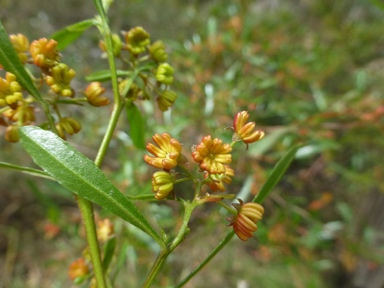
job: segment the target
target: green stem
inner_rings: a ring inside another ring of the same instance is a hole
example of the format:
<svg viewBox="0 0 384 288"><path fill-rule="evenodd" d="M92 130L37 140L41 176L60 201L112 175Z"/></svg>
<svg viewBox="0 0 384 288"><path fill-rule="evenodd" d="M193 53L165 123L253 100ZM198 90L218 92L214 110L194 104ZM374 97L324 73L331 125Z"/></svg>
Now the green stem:
<svg viewBox="0 0 384 288"><path fill-rule="evenodd" d="M44 178L52 180L55 180L51 177L45 172L44 171L32 168L15 165L3 162L0 162L0 168L4 168L6 169L13 170L21 172L35 176Z"/></svg>
<svg viewBox="0 0 384 288"><path fill-rule="evenodd" d="M110 68L114 100L114 105L110 120L105 134L101 144L97 155L95 161L95 163L99 168L105 156L106 152L111 140L119 118L122 109L124 104L120 96L118 86L118 82L116 70L115 60L113 50L112 35L108 23L108 19L102 5L101 0L93 0L100 16L100 21L98 26L99 30L104 38L104 42L106 43L108 60Z"/></svg>
<svg viewBox="0 0 384 288"><path fill-rule="evenodd" d="M182 199L185 209L182 226L181 226L177 236L175 238L170 245L169 248L167 247L161 251L159 255L151 269L145 282L142 287L145 288L150 287L151 284L155 277L170 254L185 238L185 237L189 232L188 224L193 211L198 204L198 201L188 202L184 202Z"/></svg>
<svg viewBox="0 0 384 288"><path fill-rule="evenodd" d="M150 201L158 201L154 196L153 192L152 194L145 194L136 196L132 196L128 195L126 197L131 200L135 200Z"/></svg>
<svg viewBox="0 0 384 288"><path fill-rule="evenodd" d="M189 232L188 224L192 214L192 212L198 204L197 201L194 201L190 203L184 202L185 209L182 226L181 227L176 237L172 242L171 246L170 247L170 252L171 252L183 241L185 237Z"/></svg>
<svg viewBox="0 0 384 288"><path fill-rule="evenodd" d="M184 286L190 279L198 273L201 269L207 265L214 256L231 240L235 233L231 230L225 237L214 250L212 250L210 254L205 258L203 262L202 262L186 277L177 285L174 287L176 288Z"/></svg>
<svg viewBox="0 0 384 288"><path fill-rule="evenodd" d="M123 105L118 92L118 88L116 70L113 54L112 40L106 15L102 5L101 0L94 0L97 9L101 19L99 28L102 35L107 46L107 52L111 73L111 77L114 95L114 108L105 134L95 160L95 164L100 167L105 155L118 120ZM77 200L83 219L87 237L88 244L93 266L94 274L99 288L106 288L106 283L104 273L102 266L101 254L100 251L93 211L93 206L91 202L85 199L77 197Z"/></svg>
<svg viewBox="0 0 384 288"><path fill-rule="evenodd" d="M142 286L143 288L147 288L150 287L151 284L155 277L166 260L170 252L168 249L163 249L158 256L152 267L150 272L146 280Z"/></svg>
<svg viewBox="0 0 384 288"><path fill-rule="evenodd" d="M237 215L237 211L226 204L224 202L221 201L217 203L222 206L224 208L229 212L234 215Z"/></svg>
<svg viewBox="0 0 384 288"><path fill-rule="evenodd" d="M94 273L96 280L98 288L106 288L106 284L103 271L100 253L100 250L97 237L95 221L94 222L93 206L91 202L83 198L75 196L77 200L78 206L80 210L84 224L90 253L93 266Z"/></svg>

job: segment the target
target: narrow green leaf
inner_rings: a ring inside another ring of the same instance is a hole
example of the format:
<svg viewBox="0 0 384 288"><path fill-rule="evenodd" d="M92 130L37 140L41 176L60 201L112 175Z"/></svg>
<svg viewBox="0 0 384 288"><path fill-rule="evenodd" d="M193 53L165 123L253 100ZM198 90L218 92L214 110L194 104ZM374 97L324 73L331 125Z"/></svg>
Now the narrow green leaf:
<svg viewBox="0 0 384 288"><path fill-rule="evenodd" d="M145 149L145 123L144 119L141 114L141 113L137 107L134 103L128 103L126 106L127 117L128 119L130 129L129 131L129 135L131 138L135 146L140 149Z"/></svg>
<svg viewBox="0 0 384 288"><path fill-rule="evenodd" d="M11 164L3 162L0 162L0 169L3 168L11 170L14 170L31 175L37 177L42 177L48 179L53 180L46 172L32 168L21 166Z"/></svg>
<svg viewBox="0 0 384 288"><path fill-rule="evenodd" d="M295 157L297 151L301 146L302 145L297 145L292 147L288 150L288 151L276 164L271 174L268 178L266 182L253 200L253 202L260 203L264 202L263 201L277 184L285 173L291 163Z"/></svg>
<svg viewBox="0 0 384 288"><path fill-rule="evenodd" d="M83 34L83 32L94 25L94 19L88 19L68 26L56 32L50 37L58 42L58 44L57 48L60 50L64 49L70 44L73 42Z"/></svg>
<svg viewBox="0 0 384 288"><path fill-rule="evenodd" d="M92 73L86 77L86 80L89 81L98 81L103 82L111 80L112 75L110 70L100 70L102 71L97 71ZM128 76L132 74L132 72L123 70L116 70L116 75L119 77L124 77Z"/></svg>
<svg viewBox="0 0 384 288"><path fill-rule="evenodd" d="M73 148L66 142L51 132L43 130L37 127L26 126L20 128L21 144L25 150L29 153L37 165L41 167L64 187L70 191L86 199L95 203L117 215L137 227L151 236L162 246L165 244L139 211L134 204L130 201L112 184L95 164L85 156Z"/></svg>
<svg viewBox="0 0 384 288"><path fill-rule="evenodd" d="M103 265L103 269L104 273L106 272L109 266L114 255L114 253L116 245L116 238L114 237L110 239L109 239L105 245L104 250Z"/></svg>
<svg viewBox="0 0 384 288"><path fill-rule="evenodd" d="M17 80L21 85L24 88L34 97L41 103L45 103L45 102L38 91L31 78L20 61L20 60L9 39L9 35L6 32L0 20L0 63L4 68L7 71L13 74L17 77Z"/></svg>

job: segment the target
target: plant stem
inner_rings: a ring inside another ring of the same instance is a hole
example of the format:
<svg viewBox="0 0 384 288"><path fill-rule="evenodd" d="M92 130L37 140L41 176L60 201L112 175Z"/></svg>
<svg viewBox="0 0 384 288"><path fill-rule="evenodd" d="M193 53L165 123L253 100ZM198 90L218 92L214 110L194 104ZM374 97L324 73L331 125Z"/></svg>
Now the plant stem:
<svg viewBox="0 0 384 288"><path fill-rule="evenodd" d="M165 262L167 258L174 249L185 239L185 235L188 234L188 224L194 208L198 205L197 201L188 202L184 202L182 199L185 209L182 226L181 226L177 235L170 245L170 246L163 249L158 256L148 275L146 280L142 287L145 288L149 287L162 266Z"/></svg>
<svg viewBox="0 0 384 288"><path fill-rule="evenodd" d="M177 285L174 287L176 288L184 286L190 279L198 273L201 269L205 267L216 254L231 240L235 233L231 230L225 237L214 250L212 250L210 254L186 277Z"/></svg>
<svg viewBox="0 0 384 288"><path fill-rule="evenodd" d="M104 40L107 46L107 52L111 73L112 83L114 94L114 106L108 126L97 155L95 161L96 166L100 167L105 155L117 123L123 104L118 92L118 88L116 70L113 54L113 51L111 35L108 24L106 15L102 5L101 0L95 0L95 5L99 13L101 21L100 22L99 29L104 38ZM93 204L89 201L83 198L77 197L78 205L82 215L86 232L88 244L93 266L94 274L99 288L106 288L106 283L104 273L102 266L101 254L97 237L96 228L93 211Z"/></svg>
<svg viewBox="0 0 384 288"><path fill-rule="evenodd" d="M83 198L75 196L81 213L85 228L89 250L91 256L95 278L96 278L98 288L105 288L106 286L102 265L100 254L100 250L98 241L97 237L95 221L94 222L93 206L91 202Z"/></svg>
<svg viewBox="0 0 384 288"><path fill-rule="evenodd" d="M21 172L38 177L47 178L45 179L55 180L51 177L45 172L44 171L32 168L15 165L3 162L0 162L0 168L5 168L11 170L15 170Z"/></svg>
<svg viewBox="0 0 384 288"><path fill-rule="evenodd" d="M147 277L147 278L142 287L145 288L151 287L150 286L155 277L166 260L170 252L167 247L161 251L153 265L150 272Z"/></svg>
<svg viewBox="0 0 384 288"><path fill-rule="evenodd" d="M145 194L136 196L132 196L128 195L125 197L131 200L135 200L148 201L158 201L154 196L153 192L152 194Z"/></svg>
<svg viewBox="0 0 384 288"><path fill-rule="evenodd" d="M188 224L193 211L197 205L197 201L194 201L190 203L188 202L184 202L185 209L182 226L181 227L178 233L178 234L172 242L171 246L170 247L170 252L172 252L184 239L186 234L188 234Z"/></svg>
<svg viewBox="0 0 384 288"><path fill-rule="evenodd" d="M224 208L229 212L234 215L237 215L237 211L226 204L224 202L220 201L217 203L222 206Z"/></svg>

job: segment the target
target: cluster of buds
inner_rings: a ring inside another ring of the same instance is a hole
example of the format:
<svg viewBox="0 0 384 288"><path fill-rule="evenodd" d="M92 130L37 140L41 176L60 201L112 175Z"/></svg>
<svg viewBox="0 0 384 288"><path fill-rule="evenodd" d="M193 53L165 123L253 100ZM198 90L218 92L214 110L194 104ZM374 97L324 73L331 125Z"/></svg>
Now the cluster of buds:
<svg viewBox="0 0 384 288"><path fill-rule="evenodd" d="M28 102L24 101L22 91L22 87L17 81L16 77L13 73L6 72L5 79L0 77L0 107L3 112L0 116L0 125L6 127L5 137L6 141L15 143L19 141L19 136L18 127L21 125L28 125L32 123L35 119L34 109Z"/></svg>
<svg viewBox="0 0 384 288"><path fill-rule="evenodd" d="M58 43L54 40L45 38L34 40L31 44L26 36L21 34L9 36L10 41L22 64L33 64L41 70L42 79L37 79L40 84L44 82L49 86L51 94L55 96L48 101L54 105L55 109L58 113L58 119L55 125L59 135L64 139L66 134L71 135L78 132L81 128L80 123L75 119L68 117L61 117L58 103L60 97L72 98L75 97L75 90L72 88L71 83L76 73L75 71L62 62L61 55L57 48ZM18 127L24 125L31 125L35 120L35 107L33 103L36 100L27 95L14 74L6 71L5 78L0 77L0 118L0 125L6 127L5 137L8 142L16 142L19 140ZM73 100L76 103L85 99L94 107L104 106L109 104L109 99L103 95L105 90L99 82L92 82L86 89L84 93L86 98ZM116 36L112 38L115 39L115 48L120 50L117 39L120 37Z"/></svg>
<svg viewBox="0 0 384 288"><path fill-rule="evenodd" d="M2 117L0 117L0 125L6 127L5 136L6 141L13 143L19 142L19 126L28 125L35 121L34 108L27 103L21 102L19 103L21 104L14 109L9 108L2 113Z"/></svg>
<svg viewBox="0 0 384 288"><path fill-rule="evenodd" d="M75 94L73 89L70 86L70 82L74 77L76 73L74 70L69 68L66 64L62 63L60 63L52 68L51 71L51 75L47 75L46 78L46 82L56 94L65 97L74 97Z"/></svg>
<svg viewBox="0 0 384 288"><path fill-rule="evenodd" d="M162 41L157 41L151 44L151 38L149 33L142 27L136 27L127 31L123 31L123 40L116 34L112 34L112 44L114 56L120 58L125 62L129 61L132 67L136 67L140 72L140 77L132 82L131 78L120 79L119 88L121 97L125 97L130 102L138 100L150 100L149 91L153 90L157 97L157 104L161 111L167 111L175 102L177 98L177 94L168 87L174 82L174 69L166 62L168 58L165 45ZM99 46L103 53L102 57L105 57L107 49L105 41L100 41ZM126 50L129 54L128 59L121 53ZM152 79L157 82L152 84Z"/></svg>
<svg viewBox="0 0 384 288"><path fill-rule="evenodd" d="M5 79L0 77L0 107L8 105L11 108L15 108L17 107L17 103L18 101L23 99L22 90L21 85L17 82L16 77L14 74L7 72L6 75Z"/></svg>
<svg viewBox="0 0 384 288"><path fill-rule="evenodd" d="M212 139L211 135L204 136L199 144L193 146L191 155L193 160L198 164L198 171L204 173L201 179L196 178L189 173L176 173L173 169L178 166L185 171L186 158L182 153L182 146L179 141L173 138L167 133L155 134L152 138L156 145L148 143L145 149L153 155L144 155L144 161L148 164L163 171L154 172L152 179L152 189L157 200L168 199L174 189L174 185L185 180L189 179L202 184L198 187L199 191L195 191L194 199L200 203L209 202L218 202L222 201L224 197L217 196L213 194L206 193L202 191L205 186L209 187L212 192L226 192L225 184L230 184L235 174L233 169L228 165L232 162L232 148L237 142L241 141L248 145L263 138L264 132L260 130L254 131L256 124L253 122L247 122L249 115L245 110L236 114L232 128L234 131L232 143L228 144L217 138ZM256 203L244 203L240 199L240 204L235 204L236 212L229 208L230 212L235 213L234 217L230 218L230 224L239 238L245 241L257 230L256 222L261 219L264 210L262 206Z"/></svg>
<svg viewBox="0 0 384 288"><path fill-rule="evenodd" d="M66 134L71 135L73 135L79 132L81 128L81 124L75 119L70 117L64 117L60 119L60 121L56 124L56 128L58 132L58 134L62 139L66 139Z"/></svg>
<svg viewBox="0 0 384 288"><path fill-rule="evenodd" d="M17 53L22 64L24 64L26 63L28 59L28 55L27 55L29 48L29 41L27 37L25 35L21 34L16 34L18 35L10 35L10 40L16 52Z"/></svg>
<svg viewBox="0 0 384 288"><path fill-rule="evenodd" d="M57 49L58 42L52 39L49 40L45 38L41 38L41 39L33 41L30 46L30 53L32 58L35 65L41 68L51 68L59 64L61 59L60 55Z"/></svg>

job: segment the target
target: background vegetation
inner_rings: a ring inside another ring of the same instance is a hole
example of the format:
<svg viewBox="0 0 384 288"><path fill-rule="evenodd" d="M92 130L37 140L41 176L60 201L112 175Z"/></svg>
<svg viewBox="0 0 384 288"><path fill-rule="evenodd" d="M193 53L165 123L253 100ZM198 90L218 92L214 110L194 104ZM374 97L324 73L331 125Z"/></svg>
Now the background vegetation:
<svg viewBox="0 0 384 288"><path fill-rule="evenodd" d="M167 44L170 62L176 70L176 87L179 97L173 110L162 115L151 104L145 103L140 107L147 118L147 140L153 133L166 131L182 141L186 150L207 134L228 138L230 133L224 131L237 111L248 110L259 127L267 131L267 137L235 157L237 176L229 191L245 199L257 193L276 161L295 143L303 143L292 166L281 184L265 203L266 213L256 236L245 243L235 239L186 287L384 287L384 210L383 156L384 85L384 16L380 2L315 0L267 1L175 1L115 1L110 12L112 28L117 32L141 25L151 34L152 39L161 39ZM71 194L54 184L2 170L0 180L0 287L71 287L66 270L68 265L80 255L86 244L79 214ZM92 17L96 13L91 1L14 1L0 0L0 17L9 33L23 33L30 39L48 37L55 31L75 22ZM228 231L221 210L213 204L195 211L188 239L178 248L161 275L158 286L172 286L197 265ZM150 190L151 171L141 158L146 153L132 146L126 125L122 122L103 167L104 171L124 193L137 194ZM124 273L117 274L119 287L138 287L155 256L156 244L131 226L115 220L119 256L114 260L122 265ZM107 67L107 61L100 58L98 31L92 30L62 52L66 63L77 71L77 89L85 88L85 78L90 72ZM78 117L83 117L83 130L69 141L79 150L93 159L108 117L109 107L103 109L71 112ZM179 207L175 203L165 201L160 203L138 203L148 215L170 230L178 223ZM18 144L7 144L2 137L0 141L0 160L18 164L25 163L27 157ZM100 210L97 217L112 217ZM180 194L191 187L178 187Z"/></svg>

